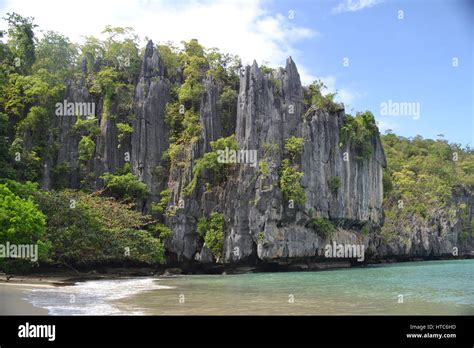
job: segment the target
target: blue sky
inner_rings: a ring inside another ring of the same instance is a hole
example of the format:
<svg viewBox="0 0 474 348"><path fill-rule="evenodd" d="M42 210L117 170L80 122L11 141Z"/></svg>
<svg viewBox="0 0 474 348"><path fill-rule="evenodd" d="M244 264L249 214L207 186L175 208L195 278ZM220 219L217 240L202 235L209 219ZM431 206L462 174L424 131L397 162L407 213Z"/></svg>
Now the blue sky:
<svg viewBox="0 0 474 348"><path fill-rule="evenodd" d="M164 42L170 40L176 42L196 38L207 47L219 47L222 51L239 54L247 64L255 59L273 66L282 65L289 54L293 57L299 69L303 82L307 83L320 77L332 91L338 90L340 101L344 102L348 113L370 110L374 113L382 131L390 128L396 133L407 137L419 134L428 138L435 138L442 133L449 141L474 147L474 69L473 65L474 35L474 1L464 0L291 0L213 0L85 0L79 1L49 0L0 0L0 16L13 11L25 16L33 16L40 29L56 30L68 36L74 41L81 41L84 35L99 35L106 24L133 27L144 41L145 37ZM381 116L381 104L389 100L395 103L418 103L420 110L419 118L410 116ZM343 66L343 58L348 58L349 66ZM452 67L455 56L458 60L458 67ZM399 10L403 11L403 19L399 19ZM0 29L6 24L0 21Z"/></svg>
<svg viewBox="0 0 474 348"><path fill-rule="evenodd" d="M305 53L299 59L315 76L331 76L336 79L337 85L350 91L354 96L350 101L350 109L372 111L383 128L393 129L395 133L406 136L420 135L434 139L439 134L444 134L446 139L457 143L474 145L473 61L474 33L474 1L431 1L400 1L385 1L363 9L335 14L330 12L341 2L325 1L314 3L307 1L294 1L291 6L294 13L294 20L319 32L318 36L298 43L296 47ZM401 102L418 102L420 106L420 116L418 120L405 116L380 116L380 103L390 100ZM452 67L453 57L458 57L459 67ZM343 67L343 57L349 58L349 67ZM285 11L284 3L278 3L277 11ZM403 10L403 19L398 19L399 10Z"/></svg>

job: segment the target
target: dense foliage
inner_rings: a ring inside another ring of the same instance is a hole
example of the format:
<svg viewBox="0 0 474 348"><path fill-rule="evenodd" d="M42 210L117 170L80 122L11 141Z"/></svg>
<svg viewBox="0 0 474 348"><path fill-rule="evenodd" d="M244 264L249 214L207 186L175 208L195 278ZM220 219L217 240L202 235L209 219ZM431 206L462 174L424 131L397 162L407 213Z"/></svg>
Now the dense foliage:
<svg viewBox="0 0 474 348"><path fill-rule="evenodd" d="M184 82L173 87L171 102L166 105L166 121L171 130L170 141L170 156L172 161L176 160L187 161L186 152L187 147L198 140L201 133L201 125L199 121L200 102L204 92L204 80L208 79L218 87L220 112L224 121L226 133L230 135L232 127L232 116L235 110L237 98L238 76L238 70L241 65L239 57L221 53L215 49L207 50L194 39L187 42L181 42L185 48L181 50L173 46L158 45L158 49L166 55L164 61L168 71L182 70Z"/></svg>
<svg viewBox="0 0 474 348"><path fill-rule="evenodd" d="M36 245L38 249L38 255L36 255L37 260L43 261L47 258L48 250L50 246L43 238L45 233L45 215L39 210L37 205L30 196L23 198L17 195L5 184L0 184L0 243L5 249L9 249L7 244L22 245ZM32 266L31 260L23 259L6 259L2 257L0 260L0 268L7 271L20 269L24 270Z"/></svg>
<svg viewBox="0 0 474 348"><path fill-rule="evenodd" d="M327 87L321 80L316 80L311 84L303 89L304 93L304 102L307 108L312 106L322 110L333 111L337 111L338 107L337 103L335 103L334 98L336 95L336 93L329 93L323 94Z"/></svg>
<svg viewBox="0 0 474 348"><path fill-rule="evenodd" d="M449 143L442 139L436 140L424 139L420 136L410 139L397 136L389 131L382 139L388 164L384 179L384 197L385 223L382 229L382 235L389 240L398 239L407 242L412 230L413 224L430 226L433 217L444 219L454 225L458 220L463 226L463 236L474 235L473 226L469 224L466 216L462 216L467 207L463 204L457 204L453 199L453 191L456 187L463 186L472 188L474 184L474 154L472 149Z"/></svg>
<svg viewBox="0 0 474 348"><path fill-rule="evenodd" d="M16 224L9 227L6 231L12 234L8 239L11 243L16 242L20 243L33 242L43 246L40 250L48 251L43 259L49 263L58 263L73 266L114 263L126 261L141 264L158 264L164 262L164 248L159 238L153 236L160 226L154 225L150 216L143 215L133 209L133 204L121 203L112 198L107 198L79 191L66 190L59 192L38 190L37 185L29 183L23 184L10 180L0 187L2 194L2 198L21 211L8 210L17 218L10 216L12 222L22 217L21 226Z"/></svg>
<svg viewBox="0 0 474 348"><path fill-rule="evenodd" d="M117 198L132 199L136 199L145 198L148 194L148 190L146 185L142 182L132 173L128 172L129 173L115 175L107 173L101 177L104 179L106 189L111 193L111 195Z"/></svg>
<svg viewBox="0 0 474 348"><path fill-rule="evenodd" d="M204 241L206 246L210 249L213 254L217 259L221 257L222 248L224 239L224 215L221 213L213 212L209 218L203 218L199 219L197 226L197 231L200 236Z"/></svg>
<svg viewBox="0 0 474 348"><path fill-rule="evenodd" d="M346 115L345 121L340 130L340 145L341 147L348 143L355 152L358 159L366 159L373 155L373 151L374 145L373 140L378 131L373 114L369 111L361 113L357 113L355 117L350 115Z"/></svg>

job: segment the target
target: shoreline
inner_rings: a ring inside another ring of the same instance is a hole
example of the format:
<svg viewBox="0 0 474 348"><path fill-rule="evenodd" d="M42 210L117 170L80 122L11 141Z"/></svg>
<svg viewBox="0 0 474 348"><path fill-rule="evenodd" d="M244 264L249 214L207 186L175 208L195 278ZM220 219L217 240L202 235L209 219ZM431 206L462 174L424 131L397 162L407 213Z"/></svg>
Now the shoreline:
<svg viewBox="0 0 474 348"><path fill-rule="evenodd" d="M375 265L386 265L400 263L410 263L436 261L465 260L474 259L473 255L468 254L457 257L438 257L434 258L420 257L414 257L407 259L388 258L377 260L370 260L360 263L345 259L323 262L316 260L293 259L260 265L248 265L244 264L230 265L219 264L187 265L170 264L154 268L148 266L140 267L94 267L74 272L67 268L52 269L47 267L37 269L30 273L20 275L3 273L0 269L0 285L6 284L8 285L41 286L70 286L84 281L152 277L167 277L179 275L223 275L255 273L302 272L315 272L339 269L362 268Z"/></svg>
<svg viewBox="0 0 474 348"><path fill-rule="evenodd" d="M0 305L0 315L5 316L21 316L25 315L32 316L44 316L50 314L47 309L35 306L26 299L28 287L32 288L45 287L38 284L21 284L23 285L16 284L0 283L0 296L1 300Z"/></svg>
<svg viewBox="0 0 474 348"><path fill-rule="evenodd" d="M47 274L47 273L23 276L10 276L0 273L0 315L5 316L19 316L24 315L31 316L46 316L51 314L46 308L37 307L27 299L29 291L36 289L51 289L77 285L82 282L98 280L141 279L139 278L168 278L171 282L173 278L192 276L194 274L182 274L179 269L168 269L162 274L157 274L151 275L146 273L137 275L136 269L126 275L120 272L115 274L109 273L105 274L91 273L79 274L66 271L61 275L57 272ZM319 270L356 269L361 267L342 267L341 263L338 267L319 269ZM119 299L114 305L122 304L126 308L129 306L127 299ZM305 271L292 272L293 273L327 273L318 271L312 272ZM251 272L245 272L251 274L255 274L259 273L264 274L272 272ZM382 266L387 266L392 263L377 263ZM416 261L402 263L418 263ZM450 261L448 260L432 260L435 261ZM225 272L219 275L228 275ZM458 261L466 260L468 259L458 259ZM426 260L418 260L421 262L426 262ZM273 272L276 273L288 273L286 272ZM378 264L372 264L373 267ZM128 311L125 309L124 314Z"/></svg>

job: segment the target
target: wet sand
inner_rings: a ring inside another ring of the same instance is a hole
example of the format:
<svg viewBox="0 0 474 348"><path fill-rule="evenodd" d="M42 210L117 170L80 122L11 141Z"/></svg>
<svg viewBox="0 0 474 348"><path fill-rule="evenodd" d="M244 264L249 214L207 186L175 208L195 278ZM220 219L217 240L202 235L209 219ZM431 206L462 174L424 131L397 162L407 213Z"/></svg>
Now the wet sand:
<svg viewBox="0 0 474 348"><path fill-rule="evenodd" d="M30 303L25 299L27 295L26 292L30 289L40 287L44 287L36 284L24 284L20 285L18 284L0 283L0 315L48 315L48 310L42 308L36 307Z"/></svg>
<svg viewBox="0 0 474 348"><path fill-rule="evenodd" d="M34 306L31 302L25 299L29 297L30 290L59 288L61 287L74 285L85 281L96 280L119 279L124 277L120 274L113 273L107 274L64 272L59 272L52 274L41 274L22 276L17 275L13 276L0 272L0 316L5 315L48 315L49 311L44 308Z"/></svg>
<svg viewBox="0 0 474 348"><path fill-rule="evenodd" d="M39 276L16 276L12 277L0 272L0 315L48 315L48 310L35 306L26 300L28 292L33 289L48 288L59 286L69 285L72 283L66 279L68 277L60 276L51 276L47 277Z"/></svg>

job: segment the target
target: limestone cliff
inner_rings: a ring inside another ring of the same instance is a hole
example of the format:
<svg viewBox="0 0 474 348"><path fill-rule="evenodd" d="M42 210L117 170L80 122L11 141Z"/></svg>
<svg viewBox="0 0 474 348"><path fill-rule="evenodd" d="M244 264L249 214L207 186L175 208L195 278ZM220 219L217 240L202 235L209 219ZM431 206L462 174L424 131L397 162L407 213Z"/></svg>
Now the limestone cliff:
<svg viewBox="0 0 474 348"><path fill-rule="evenodd" d="M170 87L170 83L164 76L164 65L155 48L152 41L149 41L146 47L142 64L139 79L135 91L135 118L132 124L133 130L131 141L131 161L133 172L138 176L140 180L146 184L150 191L152 199L156 199L160 191L163 187L163 174L156 168L161 165L163 152L169 147L167 127L165 121L165 112L166 104L169 99Z"/></svg>
<svg viewBox="0 0 474 348"><path fill-rule="evenodd" d="M90 168L97 178L105 172L113 172L126 162L125 155L129 151L132 171L148 188L151 195L141 208L149 212L151 203L160 199L159 193L166 188L170 190L169 208L180 207L164 221L172 229L172 235L165 242L170 262L252 264L262 261L267 263L320 259L325 245L336 239L338 243L363 244L367 247L367 258L430 256L449 254L454 245L459 245L462 250L471 250L474 243L471 239L459 243L460 222L447 223L442 216L434 216L429 226L413 225L408 242L386 241L377 236L383 221L383 172L387 164L378 131L370 139L370 155L362 158L356 153L350 141L344 142L340 139L340 131L347 119L342 103L336 109L310 108L304 102L304 92L296 65L289 57L285 67L265 74L255 62L243 69L240 80L235 129L236 141L240 150L257 150L257 165L239 164L233 166L225 183L212 188L206 187L205 182L213 174L204 170L195 189L188 197L183 192L185 186L192 180L194 162L212 149L209 144L224 135L218 102L219 88L211 76L204 79L199 114L202 131L200 139L184 149L182 157L168 168L161 158L169 146L169 131L164 117L173 84L180 81L169 81L163 61L151 41L146 46L135 90L133 132L129 141L118 146L116 120L103 116L103 100L96 100L100 131ZM279 178L286 140L292 136L304 138L304 147L297 164L304 175L301 182L306 195L305 204L290 205L279 188ZM72 131L76 118L64 118L59 121L61 147L56 163L67 162L72 169L68 176L69 187L78 187L78 143L81 137ZM199 218L217 211L225 215L225 226L222 257L217 261L197 234L196 227ZM92 100L85 86L87 71L83 71L83 77L69 84L66 97L72 101L82 102ZM337 225L337 230L332 237L321 236L311 228L311 219L315 217L327 219ZM469 222L473 216L474 199L471 191L462 190L454 194L456 199L465 202L469 208ZM332 179L337 178L338 184L336 190L329 187ZM266 174L260 170L261 160L269 167ZM113 99L108 112L113 114L117 101ZM95 187L100 188L102 183L96 178Z"/></svg>
<svg viewBox="0 0 474 348"><path fill-rule="evenodd" d="M310 219L309 212L328 219L352 221L357 224L369 223L375 227L383 221L382 207L382 179L385 157L378 137L373 137L374 156L366 160L360 160L350 151L350 143L341 148L339 144L339 129L344 121L344 111L342 107L336 112L330 114L320 110L306 111L303 101L303 90L297 68L290 57L284 70L279 68L272 77L263 73L255 63L250 67L246 67L241 80L237 114L236 137L239 148L246 150L257 150L259 160L265 160L269 168L269 175L261 175L259 167L246 164L237 165L224 187L219 187L207 192L201 185L189 199L180 194L180 187L190 180L191 173L178 173L171 169L170 184L174 192L172 205L183 199L184 209L169 221L173 229L173 236L167 247L180 260L184 259L210 262L208 250L201 250L196 231L196 223L199 217L214 211L225 212L225 237L222 262L244 262L248 260L276 260L289 258L317 256L327 242L317 235L308 225ZM279 175L285 141L291 136L303 137L305 141L300 165L304 174L303 185L308 198L304 206L289 208L278 187ZM201 120L203 124L202 148L208 150L208 141L218 138L218 117L210 88L207 82L203 98ZM328 191L328 181L335 176L341 178L341 186L336 195ZM360 235L347 233L341 231L341 242L357 239L364 240ZM203 151L193 151L193 159L202 156ZM347 162L343 158L344 152L348 152ZM269 155L268 146L273 149Z"/></svg>

